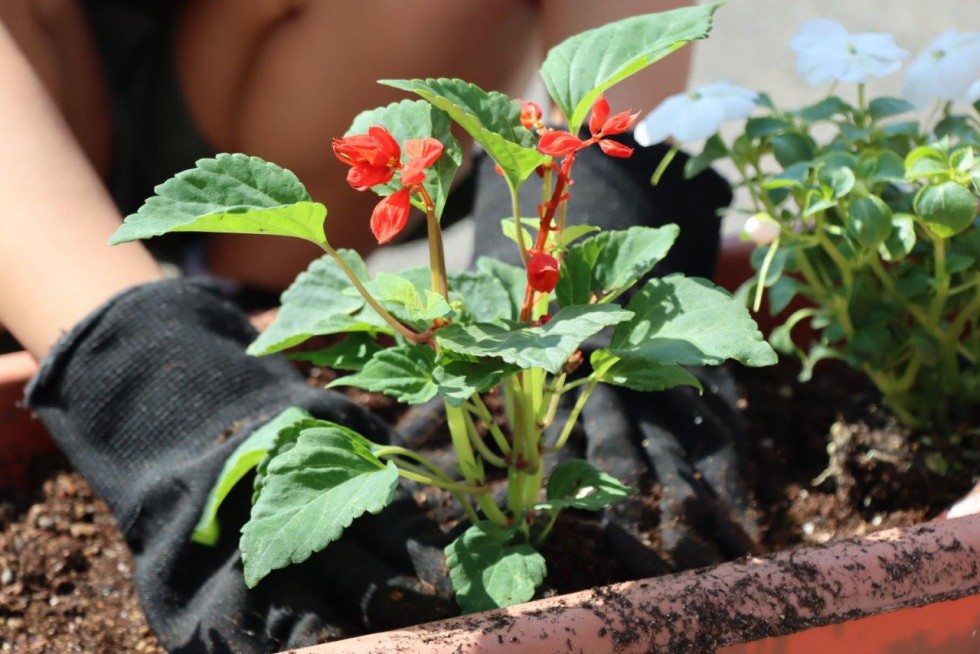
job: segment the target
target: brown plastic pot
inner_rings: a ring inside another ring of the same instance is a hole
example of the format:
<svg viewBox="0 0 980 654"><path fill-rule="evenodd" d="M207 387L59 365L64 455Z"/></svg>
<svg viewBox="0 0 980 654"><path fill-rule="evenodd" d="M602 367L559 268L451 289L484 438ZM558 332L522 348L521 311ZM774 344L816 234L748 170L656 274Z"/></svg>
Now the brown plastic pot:
<svg viewBox="0 0 980 654"><path fill-rule="evenodd" d="M23 404L24 388L37 369L36 361L25 351L0 355L0 488L11 486L22 487L27 483L29 465L38 457L52 453L57 449L44 427Z"/></svg>
<svg viewBox="0 0 980 654"><path fill-rule="evenodd" d="M726 654L832 652L898 654L915 652L976 653L980 646L980 515L972 515L899 530L883 531L864 538L840 541L658 578L619 584L484 613L297 650L291 654L491 653L626 652L722 652Z"/></svg>

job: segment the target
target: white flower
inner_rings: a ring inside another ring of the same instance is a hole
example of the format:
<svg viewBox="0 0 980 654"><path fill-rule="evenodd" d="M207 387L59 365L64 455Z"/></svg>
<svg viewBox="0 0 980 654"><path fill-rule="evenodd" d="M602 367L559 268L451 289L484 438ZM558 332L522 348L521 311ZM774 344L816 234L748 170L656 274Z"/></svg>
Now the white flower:
<svg viewBox="0 0 980 654"><path fill-rule="evenodd" d="M970 101L974 90L971 86L980 74L980 32L958 34L956 29L951 29L932 41L927 47L910 65L903 83L903 95L917 106L924 107L937 100L950 101Z"/></svg>
<svg viewBox="0 0 980 654"><path fill-rule="evenodd" d="M742 232L743 236L761 246L767 245L775 240L780 235L780 225L772 218L768 214L758 213L749 217L743 226Z"/></svg>
<svg viewBox="0 0 980 654"><path fill-rule="evenodd" d="M967 94L968 102L973 103L980 101L980 78L969 87Z"/></svg>
<svg viewBox="0 0 980 654"><path fill-rule="evenodd" d="M635 139L642 145L649 145L661 142L669 136L680 143L705 139L716 133L723 122L747 117L753 110L758 94L754 91L724 82L719 82L700 87L689 93L677 94L666 99L640 122L635 129Z"/></svg>
<svg viewBox="0 0 980 654"><path fill-rule="evenodd" d="M863 83L870 79L887 75L897 70L908 52L895 44L894 39L890 34L878 33L849 34L840 23L829 19L819 19L804 23L791 41L791 47L798 55L796 66L798 72L810 85L817 85L833 80L851 83Z"/></svg>

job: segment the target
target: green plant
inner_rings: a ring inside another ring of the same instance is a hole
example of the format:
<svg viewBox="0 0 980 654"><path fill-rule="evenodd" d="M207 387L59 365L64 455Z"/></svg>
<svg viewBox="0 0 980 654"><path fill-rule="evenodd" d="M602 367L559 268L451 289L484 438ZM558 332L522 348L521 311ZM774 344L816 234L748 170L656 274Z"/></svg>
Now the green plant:
<svg viewBox="0 0 980 654"><path fill-rule="evenodd" d="M443 489L455 495L472 526L447 548L451 580L461 605L469 612L528 600L546 573L545 562L535 549L564 508L596 510L625 497L631 490L585 461L564 462L545 480L542 459L563 447L592 389L602 382L651 392L680 384L700 385L684 366L715 365L732 358L749 365L770 365L776 358L742 304L707 281L674 275L637 284L667 252L679 232L676 226L603 232L565 225L570 174L577 152L594 144L612 156L629 156L632 150L605 137L628 131L638 116L627 112L611 114L601 92L691 40L707 35L714 5L630 18L572 38L552 50L540 71L554 101L567 120L569 132L544 127L539 108L455 79L391 80L381 82L422 96L359 114L345 137L334 140L334 153L351 168L347 180L358 190L370 189L382 197L370 220L379 242L386 242L404 227L411 203L426 213L430 266L371 277L357 252L333 249L324 233L325 206L311 199L295 175L273 164L241 154L218 155L164 183L137 213L129 216L113 238L114 244L176 231L232 232L300 237L319 245L326 252L284 293L278 318L249 348L255 356L282 352L316 335L346 335L335 347L305 355L320 364L353 371L331 383L378 391L411 405L442 396L458 464L455 476L446 473L417 451L372 442L348 429L290 409L251 436L228 461L194 536L203 543L217 537L216 509L230 488L252 468L257 469L252 517L242 530L241 546L246 582L253 586L271 571L302 560L329 545L360 514L379 511L392 500L400 476ZM524 267L482 258L473 272L447 273L438 220L460 161L460 148L449 128L455 121L494 159L513 196L513 216L503 218L503 229L514 236ZM537 170L544 177L547 194L535 219L523 218L516 190ZM584 388L554 447L544 447L542 435L555 419L560 396L574 388ZM592 352L587 373L579 348L585 339L606 328L614 328L607 346ZM509 425L498 427L481 395L501 391ZM506 504L499 507L491 497L488 468L498 468L507 483ZM591 138L574 136L586 121ZM633 290L626 307L615 303Z"/></svg>
<svg viewBox="0 0 980 654"><path fill-rule="evenodd" d="M717 102L716 121L708 120L679 136L707 138L701 154L688 162L686 173L692 175L719 159L732 162L751 198L750 223L767 234L752 258L759 275L744 289L757 312L765 292L773 316L783 311L797 297L805 301L770 337L777 350L796 353L803 362L804 380L820 360L838 358L868 375L896 416L913 428L933 428L955 439L955 424L980 402L980 267L980 231L976 215L980 190L980 103L965 105L966 113L955 113L953 100L970 99L968 70L980 71L980 34L945 33L912 65L904 87L908 97L933 99L936 105L930 117L919 121L909 100L889 97L866 98L865 79L895 72L906 54L882 34L849 35L833 21L821 20L805 25L794 40L800 72L813 83L829 81L857 82L855 96L848 99L833 94L795 111L776 106L768 96L732 87L697 97L697 102ZM653 123L637 128L655 140L671 132L669 118L687 100L669 100L647 118ZM729 143L717 132L723 118L746 117L756 107L757 111ZM791 330L807 321L820 336L805 350L792 343Z"/></svg>

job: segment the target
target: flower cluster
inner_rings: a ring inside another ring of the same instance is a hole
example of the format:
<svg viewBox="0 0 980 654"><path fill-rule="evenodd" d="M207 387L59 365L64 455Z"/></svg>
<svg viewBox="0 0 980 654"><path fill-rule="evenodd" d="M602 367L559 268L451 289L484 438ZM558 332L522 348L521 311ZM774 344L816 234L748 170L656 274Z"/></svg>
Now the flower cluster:
<svg viewBox="0 0 980 654"><path fill-rule="evenodd" d="M410 209L410 197L413 192L420 193L425 204L430 205L422 185L426 177L426 170L433 165L443 152L444 145L434 138L412 139L405 142L406 164L401 161L402 149L388 130L381 126L371 126L366 134L358 134L333 140L333 152L341 162L351 167L347 175L347 181L356 190L363 191L376 186L389 183L400 170L400 188L381 200L372 213L370 224L373 233L379 243L389 242L402 231L407 223Z"/></svg>

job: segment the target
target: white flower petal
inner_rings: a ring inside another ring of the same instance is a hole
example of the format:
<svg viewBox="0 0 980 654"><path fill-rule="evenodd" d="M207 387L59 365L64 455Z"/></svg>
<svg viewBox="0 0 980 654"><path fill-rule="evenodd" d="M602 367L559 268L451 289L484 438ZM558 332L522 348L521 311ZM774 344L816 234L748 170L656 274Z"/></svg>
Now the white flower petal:
<svg viewBox="0 0 980 654"><path fill-rule="evenodd" d="M686 142L702 140L711 136L717 132L725 118L724 110L721 104L711 98L701 98L691 103L682 114L678 115L673 122L671 131L675 139L680 142Z"/></svg>
<svg viewBox="0 0 980 654"><path fill-rule="evenodd" d="M847 31L840 23L831 19L815 19L802 24L792 39L790 45L794 51L801 52L814 47L825 47L829 45L842 44L846 41Z"/></svg>
<svg viewBox="0 0 980 654"><path fill-rule="evenodd" d="M758 95L756 91L724 82L719 82L704 86L696 90L695 94L705 98L713 99L722 105L725 121L746 118L755 108Z"/></svg>
<svg viewBox="0 0 980 654"><path fill-rule="evenodd" d="M635 128L634 136L640 145L647 146L662 142L673 132L673 126L677 118L685 113L693 101L687 94L677 94L667 98L644 118Z"/></svg>
<svg viewBox="0 0 980 654"><path fill-rule="evenodd" d="M980 75L980 33L968 33L960 35L954 30L949 30L932 41L928 47L910 65L903 83L903 95L917 106L924 107L937 100L954 101L967 99L971 83Z"/></svg>

